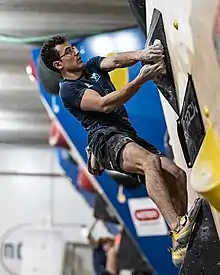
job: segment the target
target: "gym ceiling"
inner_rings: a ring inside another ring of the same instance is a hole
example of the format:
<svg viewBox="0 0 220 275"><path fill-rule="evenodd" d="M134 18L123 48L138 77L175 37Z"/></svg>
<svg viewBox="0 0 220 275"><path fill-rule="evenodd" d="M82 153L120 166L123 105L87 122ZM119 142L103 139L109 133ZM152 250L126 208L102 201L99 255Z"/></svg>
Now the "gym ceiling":
<svg viewBox="0 0 220 275"><path fill-rule="evenodd" d="M48 36L58 33L66 33L73 38L118 29L124 28L136 25L136 22L129 7L128 0L25 0L0 0L0 107L0 143L37 144L47 144L49 124L48 117L44 108L39 98L36 83L29 80L26 72L26 68L31 59L31 50L35 47L40 45Z"/></svg>

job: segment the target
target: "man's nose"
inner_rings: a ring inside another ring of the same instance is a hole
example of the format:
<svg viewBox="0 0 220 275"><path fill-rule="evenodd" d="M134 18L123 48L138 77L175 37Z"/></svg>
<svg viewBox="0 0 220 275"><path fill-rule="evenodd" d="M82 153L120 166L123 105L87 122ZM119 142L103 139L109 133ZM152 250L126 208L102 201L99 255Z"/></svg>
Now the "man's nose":
<svg viewBox="0 0 220 275"><path fill-rule="evenodd" d="M76 55L79 55L80 52L79 51L76 47L73 47L74 51L75 56Z"/></svg>

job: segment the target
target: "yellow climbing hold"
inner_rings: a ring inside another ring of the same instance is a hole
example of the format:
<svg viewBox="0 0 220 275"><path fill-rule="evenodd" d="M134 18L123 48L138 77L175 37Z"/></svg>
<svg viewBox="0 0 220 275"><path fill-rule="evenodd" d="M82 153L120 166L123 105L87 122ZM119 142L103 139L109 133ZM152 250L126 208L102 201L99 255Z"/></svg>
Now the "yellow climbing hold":
<svg viewBox="0 0 220 275"><path fill-rule="evenodd" d="M118 202L122 204L126 202L126 197L123 192L123 187L124 186L120 185L119 186L117 197Z"/></svg>
<svg viewBox="0 0 220 275"><path fill-rule="evenodd" d="M210 204L214 207L220 212L220 168L219 170L220 164L220 141L218 136L210 121L207 130L206 135L203 142L198 155L191 172L191 184L197 193L201 194L205 198L209 201Z"/></svg>
<svg viewBox="0 0 220 275"><path fill-rule="evenodd" d="M180 29L179 28L179 24L177 20L174 20L173 25L176 30Z"/></svg>
<svg viewBox="0 0 220 275"><path fill-rule="evenodd" d="M111 80L113 83L116 89L116 90L120 90L128 83L129 79L129 75L128 68L121 68L114 70L109 73ZM115 55L115 53L110 53L106 56L111 56Z"/></svg>
<svg viewBox="0 0 220 275"><path fill-rule="evenodd" d="M203 110L204 115L208 118L209 116L209 110L207 106L205 106Z"/></svg>

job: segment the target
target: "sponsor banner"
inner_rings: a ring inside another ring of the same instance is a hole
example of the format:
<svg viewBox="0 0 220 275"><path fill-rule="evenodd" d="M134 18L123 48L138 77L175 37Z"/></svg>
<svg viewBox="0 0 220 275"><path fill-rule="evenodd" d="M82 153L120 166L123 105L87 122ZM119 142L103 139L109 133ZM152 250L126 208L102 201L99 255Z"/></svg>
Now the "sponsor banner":
<svg viewBox="0 0 220 275"><path fill-rule="evenodd" d="M167 235L168 233L168 229L165 221L157 207L152 200L148 197L149 198L143 198L129 199L128 202L131 217L135 227L137 235L140 237L151 236L158 236Z"/></svg>

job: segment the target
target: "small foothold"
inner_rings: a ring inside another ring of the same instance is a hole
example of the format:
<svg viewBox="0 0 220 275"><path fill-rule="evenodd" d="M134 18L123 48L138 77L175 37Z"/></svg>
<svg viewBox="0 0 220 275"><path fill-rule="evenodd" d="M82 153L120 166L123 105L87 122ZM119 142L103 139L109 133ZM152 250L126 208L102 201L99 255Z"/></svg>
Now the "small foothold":
<svg viewBox="0 0 220 275"><path fill-rule="evenodd" d="M203 111L205 116L208 117L209 117L209 109L206 107L205 106Z"/></svg>
<svg viewBox="0 0 220 275"><path fill-rule="evenodd" d="M174 20L173 25L176 30L180 29L179 28L179 24L177 20Z"/></svg>
<svg viewBox="0 0 220 275"><path fill-rule="evenodd" d="M121 203L122 204L126 202L126 198L125 195L121 194L120 195L119 193L117 198L120 204Z"/></svg>

